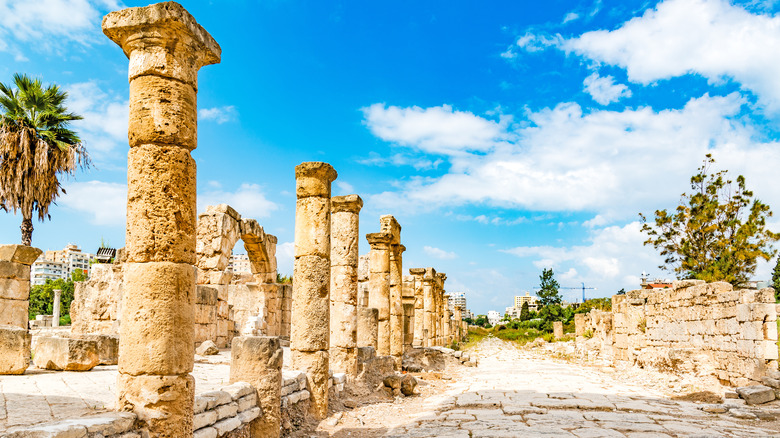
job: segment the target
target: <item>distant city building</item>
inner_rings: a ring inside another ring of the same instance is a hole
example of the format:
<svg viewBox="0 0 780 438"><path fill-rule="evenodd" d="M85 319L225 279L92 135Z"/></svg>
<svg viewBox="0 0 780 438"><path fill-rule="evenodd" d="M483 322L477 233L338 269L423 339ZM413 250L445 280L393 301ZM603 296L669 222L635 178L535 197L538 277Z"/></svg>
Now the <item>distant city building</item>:
<svg viewBox="0 0 780 438"><path fill-rule="evenodd" d="M459 308L463 311L465 311L467 304L466 299L465 292L455 292L450 294L450 302L454 308Z"/></svg>
<svg viewBox="0 0 780 438"><path fill-rule="evenodd" d="M231 270L235 273L251 273L250 263L247 254L232 254L228 266L228 270Z"/></svg>
<svg viewBox="0 0 780 438"><path fill-rule="evenodd" d="M520 318L521 308L518 308L513 306L511 307L507 307L505 313L506 316L507 314L510 318L514 319L518 319Z"/></svg>
<svg viewBox="0 0 780 438"><path fill-rule="evenodd" d="M534 296L531 296L529 292L525 292L525 296L514 296L514 307L518 308L522 308L523 303L527 302L529 306L537 306L538 298Z"/></svg>
<svg viewBox="0 0 780 438"><path fill-rule="evenodd" d="M492 310L488 312L487 317L488 321L491 325L495 325L499 323L502 319L501 314L497 311Z"/></svg>
<svg viewBox="0 0 780 438"><path fill-rule="evenodd" d="M85 275L89 275L89 270L90 262L97 257L93 254L83 252L76 244L68 244L64 249L55 251L48 250L37 259L33 264L31 268L31 285L38 285L45 284L47 279L53 280L58 278L67 279L71 277L72 273L79 269L83 271Z"/></svg>
<svg viewBox="0 0 780 438"><path fill-rule="evenodd" d="M643 289L655 289L672 288L672 281L664 279L655 279L649 282L649 275L645 272L643 272L640 277L641 281L640 287Z"/></svg>
<svg viewBox="0 0 780 438"><path fill-rule="evenodd" d="M464 319L468 318L473 320L474 318L475 320L474 315L469 309L466 309L462 311L462 318Z"/></svg>

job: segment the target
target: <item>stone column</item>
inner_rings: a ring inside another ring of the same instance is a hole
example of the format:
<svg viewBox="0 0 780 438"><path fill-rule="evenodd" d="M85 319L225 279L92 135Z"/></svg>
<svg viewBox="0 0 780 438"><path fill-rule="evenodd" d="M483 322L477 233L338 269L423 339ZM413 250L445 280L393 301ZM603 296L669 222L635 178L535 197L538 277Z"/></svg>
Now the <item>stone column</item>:
<svg viewBox="0 0 780 438"><path fill-rule="evenodd" d="M414 282L413 286L414 290L414 315L413 340L412 345L415 347L421 347L424 345L423 336L425 325L424 321L425 317L425 313L423 287L423 277L425 273L425 269L421 268L411 268L410 272L414 278Z"/></svg>
<svg viewBox="0 0 780 438"><path fill-rule="evenodd" d="M358 314L357 341L357 347L373 347L376 352L378 342L377 338L378 328L378 310L374 308L358 307Z"/></svg>
<svg viewBox="0 0 780 438"><path fill-rule="evenodd" d="M463 340L462 329L462 311L460 307L455 307L454 314L454 327L455 331L454 335L457 342L459 343Z"/></svg>
<svg viewBox="0 0 780 438"><path fill-rule="evenodd" d="M563 323L560 321L554 321L553 323L554 337L555 339L559 339L563 338Z"/></svg>
<svg viewBox="0 0 780 438"><path fill-rule="evenodd" d="M438 345L442 346L445 345L446 341L444 330L444 316L446 309L446 305L444 285L446 278L446 274L442 273L437 273L437 283L436 281L437 288L437 292L436 296L437 300L437 312L438 316L437 325L437 331Z"/></svg>
<svg viewBox="0 0 780 438"><path fill-rule="evenodd" d="M136 412L143 430L151 437L179 437L192 435L194 380L189 373L193 370L196 215L196 164L190 153L197 145L197 72L203 66L220 62L221 48L182 6L172 1L139 8L130 8L108 14L102 21L103 32L122 49L129 59L130 105L129 117L128 194L126 241L125 287L122 306L117 409Z"/></svg>
<svg viewBox="0 0 780 438"><path fill-rule="evenodd" d="M396 369L400 370L404 348L404 326L402 262L402 254L405 250L404 245L393 245L390 254L390 316L390 354L394 359L396 365Z"/></svg>
<svg viewBox="0 0 780 438"><path fill-rule="evenodd" d="M359 213L364 201L357 195L333 197L331 203L331 278L330 357L331 369L335 372L342 372L353 378L357 375L358 367L356 346L358 317L357 312L358 270Z"/></svg>
<svg viewBox="0 0 780 438"><path fill-rule="evenodd" d="M435 319L436 311L435 288L435 277L436 273L433 268L427 268L424 273L423 282L424 311L425 311L424 325L423 329L426 333L423 338L423 346L430 347L435 345L436 329Z"/></svg>
<svg viewBox="0 0 780 438"><path fill-rule="evenodd" d="M31 266L41 253L40 249L24 245L9 244L0 246L0 375L21 374L28 368L31 355L30 349L31 341L31 336L28 330L28 318Z"/></svg>
<svg viewBox="0 0 780 438"><path fill-rule="evenodd" d="M53 313L52 326L55 327L59 327L59 323L61 310L61 289L54 289L53 309Z"/></svg>
<svg viewBox="0 0 780 438"><path fill-rule="evenodd" d="M241 336L233 339L231 350L230 383L242 381L250 383L257 392L258 405L263 413L250 423L250 437L279 437L281 420L281 395L283 351L278 337Z"/></svg>
<svg viewBox="0 0 780 438"><path fill-rule="evenodd" d="M392 236L388 233L370 233L366 237L371 247L369 265L369 302L368 307L378 309L377 356L390 356L390 285L389 281L390 273L390 243Z"/></svg>
<svg viewBox="0 0 780 438"><path fill-rule="evenodd" d="M450 337L450 323L449 298L449 294L442 294L442 327L443 345L448 347L451 342Z"/></svg>
<svg viewBox="0 0 780 438"><path fill-rule="evenodd" d="M291 352L293 369L305 371L311 396L311 409L313 417L320 420L326 417L328 409L330 310L331 183L336 179L337 173L330 164L319 162L306 162L295 167L297 198L295 228L295 252L292 305Z"/></svg>

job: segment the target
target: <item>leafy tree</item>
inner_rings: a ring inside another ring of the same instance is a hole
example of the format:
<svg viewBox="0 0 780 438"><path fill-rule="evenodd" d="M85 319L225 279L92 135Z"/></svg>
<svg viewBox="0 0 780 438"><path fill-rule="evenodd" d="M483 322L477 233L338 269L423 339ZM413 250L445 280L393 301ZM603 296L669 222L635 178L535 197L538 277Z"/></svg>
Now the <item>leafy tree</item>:
<svg viewBox="0 0 780 438"><path fill-rule="evenodd" d="M521 321L526 321L530 319L529 303L526 300L521 307L520 318Z"/></svg>
<svg viewBox="0 0 780 438"><path fill-rule="evenodd" d="M90 159L79 137L68 128L70 122L83 118L69 111L64 105L67 95L56 85L50 85L44 88L41 81L16 73L13 78L15 89L0 82L0 162L0 208L6 211L22 211L22 244L31 245L33 228L32 220L35 210L40 221L50 217L48 208L60 194L65 192L58 179L62 175L73 175L78 167L84 169L90 166Z"/></svg>
<svg viewBox="0 0 780 438"><path fill-rule="evenodd" d="M38 315L52 315L53 311L54 289L61 289L61 325L66 325L70 324L70 310L71 304L74 298L75 282L87 280L85 275L82 269L76 269L68 280L63 279L47 280L45 284L33 286L30 292L30 299L28 311L29 319L34 319Z"/></svg>
<svg viewBox="0 0 780 438"><path fill-rule="evenodd" d="M551 304L560 304L562 299L558 291L560 285L554 277L553 269L544 269L540 277L540 289L537 294L541 306L547 306Z"/></svg>
<svg viewBox="0 0 780 438"><path fill-rule="evenodd" d="M689 278L709 281L726 281L736 286L748 280L755 271L758 257L768 260L777 253L770 245L780 239L780 235L766 229L766 218L773 216L769 206L753 198L753 192L746 189L745 180L741 175L736 178L736 187L731 180L726 179L727 170L711 173L710 168L715 161L709 153L698 171L690 180L692 193L683 193L680 204L672 214L663 209L655 212L654 224L648 223L646 217L640 213L643 224L642 230L649 236L644 245L653 245L665 258L664 264L660 268L674 272L678 278Z"/></svg>
<svg viewBox="0 0 780 438"><path fill-rule="evenodd" d="M486 315L478 315L476 319L474 321L474 325L475 325L483 327L490 327L490 325Z"/></svg>
<svg viewBox="0 0 780 438"><path fill-rule="evenodd" d="M779 256L772 273L772 286L775 291L776 302L780 302L780 258Z"/></svg>

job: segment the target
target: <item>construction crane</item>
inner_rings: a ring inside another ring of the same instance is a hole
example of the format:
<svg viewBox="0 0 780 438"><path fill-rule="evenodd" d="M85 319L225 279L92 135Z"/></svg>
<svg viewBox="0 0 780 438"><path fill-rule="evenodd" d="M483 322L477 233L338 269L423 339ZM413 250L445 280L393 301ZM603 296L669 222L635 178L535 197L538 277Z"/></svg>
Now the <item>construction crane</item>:
<svg viewBox="0 0 780 438"><path fill-rule="evenodd" d="M585 290L597 290L597 288L593 287L586 287L584 283L585 282L581 282L581 287L558 287L558 289L580 290L581 288L582 292L582 303L584 303L586 298L585 297ZM533 289L536 290L541 290L541 288L537 287Z"/></svg>

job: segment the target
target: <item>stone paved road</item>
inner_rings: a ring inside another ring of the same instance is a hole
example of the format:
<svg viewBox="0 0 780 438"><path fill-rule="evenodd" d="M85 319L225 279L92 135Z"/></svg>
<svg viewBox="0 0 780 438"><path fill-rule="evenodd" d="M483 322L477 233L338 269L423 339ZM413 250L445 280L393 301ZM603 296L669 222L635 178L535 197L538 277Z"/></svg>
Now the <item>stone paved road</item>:
<svg viewBox="0 0 780 438"><path fill-rule="evenodd" d="M649 389L614 381L612 375L587 367L535 358L506 342L493 338L486 338L475 351L480 359L479 368L463 368L458 371L445 393L424 399L419 410L406 419L386 414L383 427L385 437L665 437L671 436L742 437L780 436L780 432L762 428L765 423L758 420L740 421L729 416L706 413L693 403L672 401Z"/></svg>

